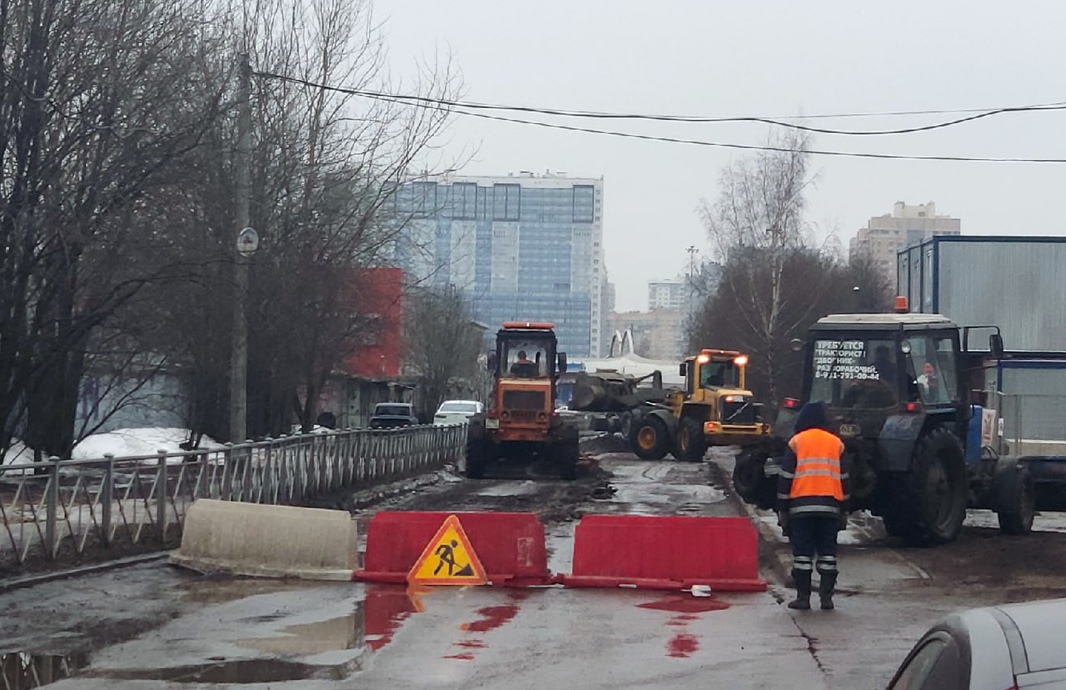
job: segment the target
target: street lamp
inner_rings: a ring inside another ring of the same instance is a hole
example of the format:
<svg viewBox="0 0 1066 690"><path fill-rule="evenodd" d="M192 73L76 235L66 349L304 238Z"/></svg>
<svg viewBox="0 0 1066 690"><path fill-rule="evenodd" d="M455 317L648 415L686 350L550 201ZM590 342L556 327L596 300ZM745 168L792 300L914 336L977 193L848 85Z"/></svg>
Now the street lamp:
<svg viewBox="0 0 1066 690"><path fill-rule="evenodd" d="M232 361L230 383L230 442L239 443L246 439L247 395L247 323L245 307L248 285L248 263L251 256L259 247L259 235L252 227L244 227L238 234L236 241L234 315Z"/></svg>

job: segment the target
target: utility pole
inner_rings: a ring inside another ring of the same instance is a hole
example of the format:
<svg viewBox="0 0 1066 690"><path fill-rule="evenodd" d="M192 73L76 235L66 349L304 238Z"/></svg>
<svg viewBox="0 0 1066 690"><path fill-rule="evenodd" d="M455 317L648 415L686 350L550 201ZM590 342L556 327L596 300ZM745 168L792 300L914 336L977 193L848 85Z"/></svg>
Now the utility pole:
<svg viewBox="0 0 1066 690"><path fill-rule="evenodd" d="M258 237L250 225L251 68L248 54L243 52L240 56L238 93L238 135L234 161L235 185L235 216L237 237L234 258L234 281L235 285L230 384L230 442L240 443L246 440L247 397L247 327L245 305L248 282L248 257L258 246Z"/></svg>

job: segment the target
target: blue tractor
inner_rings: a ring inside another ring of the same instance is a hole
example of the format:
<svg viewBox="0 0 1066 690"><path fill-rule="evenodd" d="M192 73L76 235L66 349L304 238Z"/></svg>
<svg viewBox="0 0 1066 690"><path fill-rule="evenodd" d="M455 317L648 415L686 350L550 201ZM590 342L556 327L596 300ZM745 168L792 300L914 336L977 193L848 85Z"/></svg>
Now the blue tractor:
<svg viewBox="0 0 1066 690"><path fill-rule="evenodd" d="M968 507L992 508L997 514L1002 532L1021 534L1030 532L1035 511L1033 476L1040 463L1057 462L1053 459L1000 457L991 436L982 393L985 369L1003 357L1003 343L997 327L959 327L942 315L909 313L900 301L895 313L829 315L811 326L806 342L793 340L793 348L805 352L802 397L786 399L769 440L738 455L733 478L736 491L745 500L767 510L774 507L778 467L800 407L807 401L825 401L837 432L844 442L853 483L851 510L867 509L883 519L887 533L919 546L950 542L959 535ZM967 340L979 329L989 332L987 349L970 351Z"/></svg>

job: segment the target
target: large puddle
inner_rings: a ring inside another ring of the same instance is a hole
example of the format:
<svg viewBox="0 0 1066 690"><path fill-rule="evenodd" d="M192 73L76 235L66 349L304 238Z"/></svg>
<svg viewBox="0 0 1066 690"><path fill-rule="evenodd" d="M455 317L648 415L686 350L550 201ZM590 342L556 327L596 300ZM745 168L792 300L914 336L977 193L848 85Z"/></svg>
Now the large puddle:
<svg viewBox="0 0 1066 690"><path fill-rule="evenodd" d="M153 670L126 670L110 671L100 676L118 680L158 680L175 683L247 684L296 681L315 678L341 680L359 668L348 668L344 665L324 666L277 659L251 659L229 660L221 659L200 664Z"/></svg>
<svg viewBox="0 0 1066 690"><path fill-rule="evenodd" d="M234 577L226 575L208 575L185 580L176 586L185 592L184 597L187 601L202 604L218 604L258 595L289 591L296 591L306 588L306 584L299 581L276 580L263 578Z"/></svg>
<svg viewBox="0 0 1066 690"><path fill-rule="evenodd" d="M285 625L286 614L267 614L243 618L239 621L253 633L260 628L262 633L232 641L239 648L266 655L252 658L238 653L232 659L221 655L207 657L204 662L147 669L104 668L99 670L89 669L87 675L125 680L157 680L174 683L242 684L284 682L312 679L343 680L362 668L363 653L373 647L368 644L366 628L368 622L381 620L383 625L394 617L390 614L383 615L376 610L382 598L379 592L370 591L366 601L356 601L352 613L320 621ZM305 660L331 652L352 652L328 657L329 661L313 663Z"/></svg>
<svg viewBox="0 0 1066 690"><path fill-rule="evenodd" d="M238 640L237 645L278 656L311 656L331 651L341 651L359 648L365 644L363 605L360 601L354 614L314 623L292 625L282 628L278 636Z"/></svg>
<svg viewBox="0 0 1066 690"><path fill-rule="evenodd" d="M94 665L90 652L62 656L14 652L0 655L0 690L31 690L66 678L78 676L122 680L153 680L174 683L242 684L282 682L313 679L343 680L361 669L366 655L387 646L405 618L422 608L420 595L397 586L373 585L367 587L364 599L345 603L351 613L319 621L287 623L289 619L301 617L302 612L277 610L247 615L238 614L219 625L237 625L248 633L245 637L203 641L190 655L187 641L183 656L170 661L166 647L175 631L164 627L129 644L140 645L136 650L160 661L159 667L126 668L98 659ZM200 603L232 602L236 599L293 592L306 584L237 579L212 583L212 587L190 587L190 598ZM486 619L472 623L477 630L506 615L487 608L481 612Z"/></svg>

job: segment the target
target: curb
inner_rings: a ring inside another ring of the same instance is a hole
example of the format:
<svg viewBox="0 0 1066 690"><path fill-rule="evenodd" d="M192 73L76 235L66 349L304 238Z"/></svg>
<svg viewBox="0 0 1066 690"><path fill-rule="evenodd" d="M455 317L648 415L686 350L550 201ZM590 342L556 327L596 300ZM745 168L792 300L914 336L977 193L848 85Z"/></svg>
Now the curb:
<svg viewBox="0 0 1066 690"><path fill-rule="evenodd" d="M731 498L738 503L757 528L760 536L760 547L766 561L778 583L785 587L791 587L791 545L778 536L774 528L767 524L757 509L743 501L733 491L730 483Z"/></svg>
<svg viewBox="0 0 1066 690"><path fill-rule="evenodd" d="M759 546L760 560L769 570L777 584L783 587L791 587L791 546L763 518L758 509L742 500L734 489L731 474L727 469L712 459L708 463L720 484L725 487L726 498L734 504L742 513L748 517L756 528L760 538Z"/></svg>
<svg viewBox="0 0 1066 690"><path fill-rule="evenodd" d="M98 573L151 562L168 558L170 551L164 551L123 558L85 566L58 571L54 571L14 578L0 580L0 593L65 579Z"/></svg>

